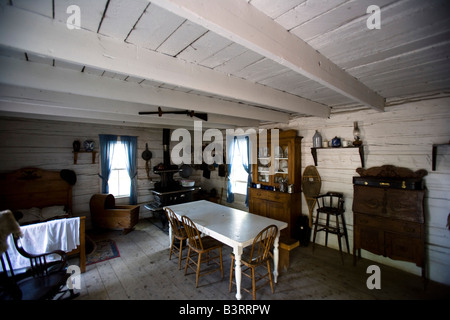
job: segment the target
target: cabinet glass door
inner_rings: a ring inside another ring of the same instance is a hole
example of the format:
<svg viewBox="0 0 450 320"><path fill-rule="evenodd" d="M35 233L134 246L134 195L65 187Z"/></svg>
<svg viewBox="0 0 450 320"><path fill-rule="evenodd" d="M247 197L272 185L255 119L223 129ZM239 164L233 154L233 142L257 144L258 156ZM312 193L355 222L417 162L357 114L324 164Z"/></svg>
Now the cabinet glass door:
<svg viewBox="0 0 450 320"><path fill-rule="evenodd" d="M256 183L267 184L269 184L271 179L271 166L272 162L270 148L268 147L260 147L258 150L257 172L257 179Z"/></svg>
<svg viewBox="0 0 450 320"><path fill-rule="evenodd" d="M285 142L280 141L280 145L273 150L274 154L274 182L277 186L281 183L289 184L289 158L290 144Z"/></svg>

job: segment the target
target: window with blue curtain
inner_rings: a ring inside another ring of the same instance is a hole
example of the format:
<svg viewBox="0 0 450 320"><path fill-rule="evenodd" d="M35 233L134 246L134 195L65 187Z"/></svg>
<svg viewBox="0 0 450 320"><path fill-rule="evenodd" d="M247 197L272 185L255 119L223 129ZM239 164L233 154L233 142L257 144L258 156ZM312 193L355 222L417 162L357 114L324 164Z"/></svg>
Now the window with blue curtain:
<svg viewBox="0 0 450 320"><path fill-rule="evenodd" d="M101 134L99 135L100 147L99 145L100 153L100 172L99 176L102 180L101 188L101 192L105 194L109 193L108 181L110 176L114 151L118 139L118 135L113 135Z"/></svg>
<svg viewBox="0 0 450 320"><path fill-rule="evenodd" d="M128 196L130 204L137 204L137 160L136 156L137 152L137 137L133 136L121 136L100 134L99 137L100 138L101 172L99 175L102 180L102 193L111 193L117 196Z"/></svg>
<svg viewBox="0 0 450 320"><path fill-rule="evenodd" d="M109 178L108 183L109 193L113 195L118 198L125 197L129 198L130 194L130 190L131 182L127 165L128 161L128 154L125 145L122 141L117 141L114 150L114 154L112 158L112 164Z"/></svg>
<svg viewBox="0 0 450 320"><path fill-rule="evenodd" d="M136 158L137 150L137 137L133 136L121 136L121 141L124 145L127 156L126 159L126 167L131 181L130 186L130 204L137 204L137 183L136 179L137 175L137 162Z"/></svg>
<svg viewBox="0 0 450 320"><path fill-rule="evenodd" d="M249 136L235 136L232 140L231 145L228 146L228 170L229 174L227 186L227 202L231 203L234 202L234 193L246 194L245 204L248 206L248 188L251 183L251 167L249 159L250 153Z"/></svg>

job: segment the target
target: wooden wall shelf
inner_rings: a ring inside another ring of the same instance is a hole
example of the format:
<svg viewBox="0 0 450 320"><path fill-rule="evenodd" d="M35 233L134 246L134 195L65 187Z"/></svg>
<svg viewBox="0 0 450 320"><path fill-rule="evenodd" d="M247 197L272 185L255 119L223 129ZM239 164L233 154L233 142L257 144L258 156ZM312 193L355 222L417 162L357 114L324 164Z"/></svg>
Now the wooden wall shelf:
<svg viewBox="0 0 450 320"><path fill-rule="evenodd" d="M357 148L359 149L359 153L361 162L362 169L363 168L365 167L364 154L364 147L362 144L361 146L341 147L337 147L315 148L311 148L311 153L313 157L315 166L317 166L317 150L328 149L338 150L347 149L353 149Z"/></svg>
<svg viewBox="0 0 450 320"><path fill-rule="evenodd" d="M97 151L77 151L79 152L73 151L74 157L74 164L77 164L78 156L79 153L88 153L92 154L92 164L95 164L95 162Z"/></svg>

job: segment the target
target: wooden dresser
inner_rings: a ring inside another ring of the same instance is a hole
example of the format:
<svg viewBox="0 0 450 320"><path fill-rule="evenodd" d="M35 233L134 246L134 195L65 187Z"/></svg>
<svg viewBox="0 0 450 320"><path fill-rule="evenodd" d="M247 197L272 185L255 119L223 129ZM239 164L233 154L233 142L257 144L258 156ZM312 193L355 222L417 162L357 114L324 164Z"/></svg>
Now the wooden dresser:
<svg viewBox="0 0 450 320"><path fill-rule="evenodd" d="M366 170L361 168L356 169L360 177L353 177L354 191L353 205L354 223L354 245L353 250L354 260L356 264L356 252L361 257L361 249L396 260L413 262L422 269L422 276L425 277L425 229L424 202L425 190L422 179L427 173L424 169L414 172L406 168L387 166L375 167Z"/></svg>
<svg viewBox="0 0 450 320"><path fill-rule="evenodd" d="M297 226L299 222L298 220L301 214L301 193L287 193L250 188L249 191L249 212L270 218L286 222L288 223L288 227L280 232L283 237L298 239L299 237L298 233L300 229L296 230L295 226Z"/></svg>

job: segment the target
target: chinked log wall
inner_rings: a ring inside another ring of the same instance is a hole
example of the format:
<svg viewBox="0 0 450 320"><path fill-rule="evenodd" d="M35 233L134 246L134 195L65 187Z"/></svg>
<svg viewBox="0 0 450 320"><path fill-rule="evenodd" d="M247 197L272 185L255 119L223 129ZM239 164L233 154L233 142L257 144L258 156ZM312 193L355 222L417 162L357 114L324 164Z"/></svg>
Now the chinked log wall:
<svg viewBox="0 0 450 320"><path fill-rule="evenodd" d="M432 145L446 143L450 141L450 98L409 103L387 108L385 113L368 110L351 113L334 114L328 119L311 117L294 119L287 125L278 124L274 126L283 129L297 129L299 135L304 137L302 141L302 172L306 166L315 164L311 155L312 139L316 129L322 134L323 139L330 140L336 136L352 141L353 122L358 121L365 147L365 168L389 164L408 168L414 170L425 169L429 172L425 179L427 190L425 201L426 231L426 246L429 262L430 279L450 285L450 231L446 228L450 207L450 147L438 149L436 171L432 171ZM361 167L358 148L342 150L318 150L318 170L322 180L322 191L336 191L343 192L345 197L345 215L348 228L351 247L353 243L353 215L352 211L353 193L352 177L358 175L354 169ZM421 270L413 264L396 261L372 255L363 251L363 256L385 264L389 264L420 276ZM329 236L328 245L338 249L336 237ZM303 214L307 213L307 206L303 199ZM320 237L318 243L324 244L324 237Z"/></svg>
<svg viewBox="0 0 450 320"><path fill-rule="evenodd" d="M311 154L312 138L316 129L320 131L323 137L329 140L336 136L351 140L354 120L359 122L365 146L366 168L388 164L407 167L413 170L426 169L429 173L425 179L428 190L425 201L427 244L429 259L430 279L450 285L450 232L446 227L450 204L449 194L450 186L450 148L439 148L436 171L431 171L431 153L433 144L447 143L450 139L450 114L449 110L450 98L410 103L389 108L383 113L369 110L333 115L328 119L310 117L292 120L288 125L279 124L275 126L282 129L296 129L303 138L302 143L302 172L306 166L314 164ZM66 122L4 118L0 118L0 150L2 157L0 164L0 171L8 171L27 166L36 166L47 169L74 169L78 176L78 181L73 190L74 198L74 213L79 214L87 214L89 210L88 206L90 195L99 191L98 164L92 165L90 156L80 155L79 164L73 165L72 143L74 139L82 140L92 138L98 143L98 133L115 133L121 135L138 135L138 202L143 203L152 198L148 189L152 186L146 178L145 163L140 156L145 149L146 141L153 154L152 165L162 162L162 129L138 128ZM322 179L322 191L334 190L343 192L346 199L346 220L349 228L350 244L352 244L353 229L352 212L353 191L352 178L356 174L355 169L361 165L357 148L336 151L328 149L318 151L318 169ZM411 264L370 256L370 258L420 275L420 269ZM223 178L217 178L215 172L210 180L202 178L200 170L198 179L206 183L208 191L213 186L219 191L224 184ZM237 197L234 206L245 208L244 197ZM330 236L329 245L337 247L334 237ZM302 203L303 213L307 215L307 204ZM369 257L368 252L362 255Z"/></svg>
<svg viewBox="0 0 450 320"><path fill-rule="evenodd" d="M87 139L93 139L96 145L95 149L99 150L98 134L111 134L137 136L138 140L137 160L138 168L138 203L145 203L154 199L149 190L153 185L147 178L144 161L141 156L147 142L152 154L151 167L161 162L163 157L162 142L162 129L142 128L68 122L7 118L0 118L0 151L2 155L0 162L0 171L5 172L29 166L52 170L70 169L75 171L77 175L77 182L73 188L73 211L75 215L89 215L89 201L92 194L100 192L100 185L101 181L98 175L100 169L99 160L99 154L97 154L95 164L92 164L92 155L83 153L79 154L77 164L74 165L72 149L72 142L77 139L82 143ZM141 210L141 217L148 214L142 205ZM150 171L150 177L159 178Z"/></svg>

